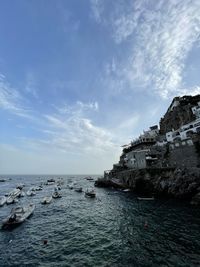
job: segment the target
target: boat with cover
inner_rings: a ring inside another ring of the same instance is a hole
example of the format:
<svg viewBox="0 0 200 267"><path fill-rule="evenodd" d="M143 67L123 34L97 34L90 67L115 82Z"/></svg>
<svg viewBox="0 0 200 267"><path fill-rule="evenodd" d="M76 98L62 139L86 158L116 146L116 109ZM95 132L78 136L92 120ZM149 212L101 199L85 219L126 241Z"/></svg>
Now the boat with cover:
<svg viewBox="0 0 200 267"><path fill-rule="evenodd" d="M86 198L87 197L94 198L96 197L96 194L94 190L93 189L89 190L87 189L85 193Z"/></svg>
<svg viewBox="0 0 200 267"><path fill-rule="evenodd" d="M41 202L41 204L47 204L51 203L52 199L52 196L46 196L46 198L45 196Z"/></svg>
<svg viewBox="0 0 200 267"><path fill-rule="evenodd" d="M12 226L16 226L24 222L33 212L35 208L35 205L33 204L29 204L29 205L24 207L20 206L17 207L12 209L10 215L4 220L3 220L2 224L2 228L4 228Z"/></svg>
<svg viewBox="0 0 200 267"><path fill-rule="evenodd" d="M0 206L3 206L6 202L7 198L5 196L1 196L0 199Z"/></svg>

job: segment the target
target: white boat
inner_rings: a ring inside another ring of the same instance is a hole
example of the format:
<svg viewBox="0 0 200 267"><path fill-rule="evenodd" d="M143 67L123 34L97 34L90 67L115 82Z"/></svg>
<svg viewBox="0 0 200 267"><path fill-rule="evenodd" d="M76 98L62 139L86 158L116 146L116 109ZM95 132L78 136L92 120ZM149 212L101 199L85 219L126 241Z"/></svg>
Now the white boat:
<svg viewBox="0 0 200 267"><path fill-rule="evenodd" d="M21 190L16 188L7 195L11 196L14 197L14 198L19 196L21 192Z"/></svg>
<svg viewBox="0 0 200 267"><path fill-rule="evenodd" d="M86 198L87 197L94 198L96 197L96 194L94 190L93 189L91 190L87 190L85 193Z"/></svg>
<svg viewBox="0 0 200 267"><path fill-rule="evenodd" d="M21 190L20 195L19 193L19 197L24 197L25 196L25 192Z"/></svg>
<svg viewBox="0 0 200 267"><path fill-rule="evenodd" d="M35 208L35 205L33 204L29 204L28 206L24 207L20 207L20 206L13 209L12 209L10 214L4 221L3 219L3 223L2 227L4 228L12 226L18 226L16 225L20 224L26 220L33 212Z"/></svg>
<svg viewBox="0 0 200 267"><path fill-rule="evenodd" d="M74 185L73 184L69 184L68 187L71 191L74 187Z"/></svg>
<svg viewBox="0 0 200 267"><path fill-rule="evenodd" d="M6 202L9 206L9 204L17 203L19 201L15 198L17 197L10 196L8 197L7 197Z"/></svg>
<svg viewBox="0 0 200 267"><path fill-rule="evenodd" d="M28 190L26 194L28 195L26 196L33 196L37 194L33 191L31 190L30 190Z"/></svg>
<svg viewBox="0 0 200 267"><path fill-rule="evenodd" d="M1 196L0 199L0 206L3 206L6 202L7 198L5 196Z"/></svg>
<svg viewBox="0 0 200 267"><path fill-rule="evenodd" d="M155 198L153 197L137 197L138 200L149 201L155 200Z"/></svg>
<svg viewBox="0 0 200 267"><path fill-rule="evenodd" d="M15 187L18 189L22 190L25 186L25 184L19 184Z"/></svg>
<svg viewBox="0 0 200 267"><path fill-rule="evenodd" d="M37 191L40 191L44 188L41 186L42 185L38 186L34 189Z"/></svg>
<svg viewBox="0 0 200 267"><path fill-rule="evenodd" d="M123 192L130 192L130 189L124 189Z"/></svg>
<svg viewBox="0 0 200 267"><path fill-rule="evenodd" d="M52 199L52 196L47 196L46 198L45 196L41 202L43 204L47 204L51 203Z"/></svg>
<svg viewBox="0 0 200 267"><path fill-rule="evenodd" d="M63 196L57 191L55 191L52 195L53 198L61 198Z"/></svg>

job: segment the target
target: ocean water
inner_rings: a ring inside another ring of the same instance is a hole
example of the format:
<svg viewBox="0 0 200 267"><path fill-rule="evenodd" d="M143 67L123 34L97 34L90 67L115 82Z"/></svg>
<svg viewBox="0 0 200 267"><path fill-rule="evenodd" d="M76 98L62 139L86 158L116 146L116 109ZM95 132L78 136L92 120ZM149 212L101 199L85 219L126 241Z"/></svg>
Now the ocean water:
<svg viewBox="0 0 200 267"><path fill-rule="evenodd" d="M85 180L83 176L58 176L64 178L64 184L61 191L63 196L61 199L55 199L48 205L41 205L40 202L43 197L53 192L54 186L44 186L43 191L38 191L35 196L20 198L19 203L0 207L0 222L4 219L15 205L35 203L36 207L33 215L20 226L12 230L0 230L0 266L40 266L44 267L67 266L89 266L107 266L162 267L170 266L191 267L200 266L200 210L180 202L170 200L138 201L136 195L115 190L96 188L97 199L84 198L84 193L78 193L73 190L68 189L67 185L73 181L84 188L93 187L93 182ZM25 192L31 187L47 180L50 176L8 176L12 179L0 185L0 195L4 195L20 183L26 183ZM43 244L44 239L48 240L48 245Z"/></svg>

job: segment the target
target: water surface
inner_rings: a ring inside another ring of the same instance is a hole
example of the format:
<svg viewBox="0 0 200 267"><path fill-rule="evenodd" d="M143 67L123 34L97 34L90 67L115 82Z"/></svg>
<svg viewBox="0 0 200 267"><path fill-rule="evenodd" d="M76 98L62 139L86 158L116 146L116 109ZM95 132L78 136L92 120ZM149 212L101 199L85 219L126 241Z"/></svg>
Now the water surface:
<svg viewBox="0 0 200 267"><path fill-rule="evenodd" d="M61 191L63 196L61 199L55 199L50 205L41 205L40 201L44 196L52 194L54 186L45 186L43 191L36 192L36 196L21 198L18 204L29 203L33 202L37 205L34 214L24 223L11 231L0 231L0 266L53 266L89 266L131 266L138 267L177 266L192 267L200 266L200 212L198 208L191 207L182 202L161 200L151 201L138 201L136 195L114 190L96 188L97 198L93 199L84 198L84 193L78 193L66 187L72 181L85 188L93 186L93 182L86 181L83 176L63 176L65 182ZM8 176L12 179L0 185L0 196L14 188L18 183L26 183L25 191L31 187L47 180L51 176ZM0 207L0 220L6 217L16 204ZM44 239L48 239L48 245L43 244ZM57 178L62 176L53 176Z"/></svg>

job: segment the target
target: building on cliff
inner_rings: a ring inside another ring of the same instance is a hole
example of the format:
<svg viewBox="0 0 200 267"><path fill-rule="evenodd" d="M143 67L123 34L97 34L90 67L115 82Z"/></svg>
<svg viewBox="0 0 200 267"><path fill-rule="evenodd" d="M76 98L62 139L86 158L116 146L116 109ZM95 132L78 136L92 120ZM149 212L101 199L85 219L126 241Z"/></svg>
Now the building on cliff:
<svg viewBox="0 0 200 267"><path fill-rule="evenodd" d="M200 167L200 95L192 96L175 97L172 102L163 118L160 121L160 128L156 125L151 127L128 145L123 146L123 151L118 163L113 165L112 174L116 172L128 169L162 168L171 167L175 168L180 167Z"/></svg>

